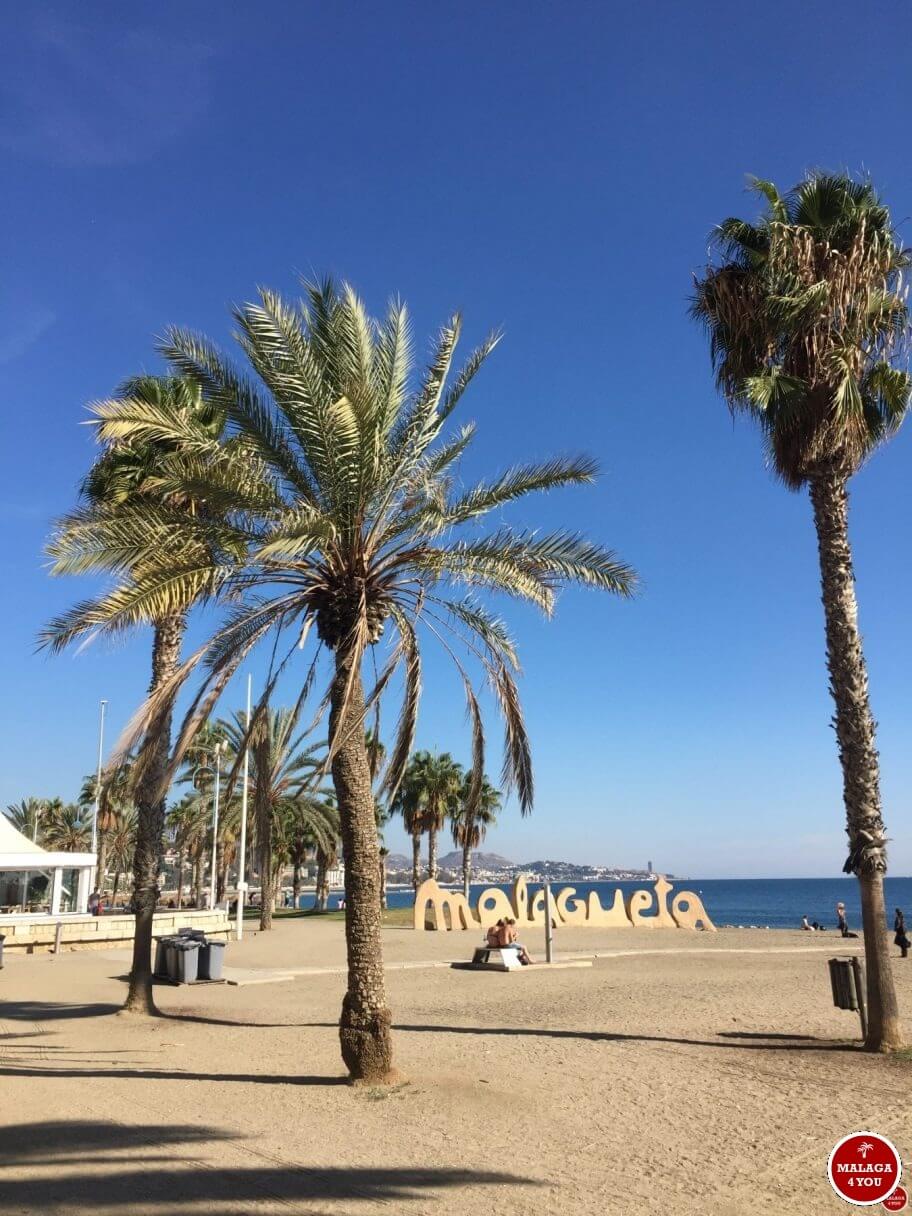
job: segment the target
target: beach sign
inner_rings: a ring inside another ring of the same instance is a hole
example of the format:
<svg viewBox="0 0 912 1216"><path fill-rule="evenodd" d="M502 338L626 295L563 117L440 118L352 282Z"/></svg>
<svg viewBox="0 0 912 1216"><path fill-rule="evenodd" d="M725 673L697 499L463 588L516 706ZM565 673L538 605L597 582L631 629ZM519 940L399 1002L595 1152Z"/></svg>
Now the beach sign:
<svg viewBox="0 0 912 1216"><path fill-rule="evenodd" d="M434 879L427 879L416 891L413 925L416 930L426 930L429 910L433 913L433 928L439 930L486 929L506 917L513 918L518 926L544 926L548 917L553 924L580 927L675 928L716 930L699 897L691 891L678 891L669 902L672 885L660 875L652 890L636 889L625 898L622 889L616 889L611 903L605 907L594 890L585 900L577 898L575 887L565 887L554 893L549 886L543 887L530 896L526 878L520 875L515 879L511 896L499 887L486 888L478 896L473 909L462 893L442 888Z"/></svg>

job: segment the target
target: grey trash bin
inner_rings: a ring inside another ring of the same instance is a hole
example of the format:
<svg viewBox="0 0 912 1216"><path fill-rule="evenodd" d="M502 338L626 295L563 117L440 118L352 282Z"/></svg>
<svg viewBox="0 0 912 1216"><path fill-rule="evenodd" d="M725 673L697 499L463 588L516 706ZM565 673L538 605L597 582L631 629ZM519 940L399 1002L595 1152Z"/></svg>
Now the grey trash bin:
<svg viewBox="0 0 912 1216"><path fill-rule="evenodd" d="M168 952L169 966L169 974L180 983L192 983L196 981L198 974L198 965L200 946L200 942L184 939L176 939L171 942Z"/></svg>
<svg viewBox="0 0 912 1216"><path fill-rule="evenodd" d="M170 937L162 937L156 940L156 949L153 973L156 977L168 978L167 954L167 950L170 943L173 939Z"/></svg>
<svg viewBox="0 0 912 1216"><path fill-rule="evenodd" d="M200 979L220 980L222 976L224 957L226 946L224 941L211 940L207 942L201 949L199 955L199 971L198 975Z"/></svg>

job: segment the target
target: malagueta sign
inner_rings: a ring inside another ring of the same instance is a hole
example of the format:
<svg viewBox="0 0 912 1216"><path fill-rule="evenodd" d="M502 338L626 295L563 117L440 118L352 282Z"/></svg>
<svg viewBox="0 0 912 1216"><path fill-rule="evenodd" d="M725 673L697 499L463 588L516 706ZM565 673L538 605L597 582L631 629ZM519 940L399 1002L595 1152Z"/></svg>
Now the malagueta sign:
<svg viewBox="0 0 912 1216"><path fill-rule="evenodd" d="M669 900L672 884L660 876L652 890L637 889L625 897L622 889L616 888L611 906L605 907L594 890L585 899L576 896L576 888L570 886L549 893L549 912L554 925L609 927L715 929L698 895L689 891L679 891ZM511 896L499 887L487 888L479 894L473 910L462 893L444 889L433 879L426 880L417 890L414 907L414 929L427 929L427 911L433 911L433 928L440 930L485 929L505 917L512 917L518 926L544 925L546 892L542 887L530 896L526 879L521 876L515 879Z"/></svg>

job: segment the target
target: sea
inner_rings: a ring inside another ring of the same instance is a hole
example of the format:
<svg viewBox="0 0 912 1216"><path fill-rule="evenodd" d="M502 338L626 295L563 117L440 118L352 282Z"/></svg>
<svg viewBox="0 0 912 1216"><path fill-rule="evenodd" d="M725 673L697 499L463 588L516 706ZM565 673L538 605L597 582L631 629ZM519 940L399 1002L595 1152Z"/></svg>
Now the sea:
<svg viewBox="0 0 912 1216"><path fill-rule="evenodd" d="M836 927L836 903L844 901L850 929L860 930L861 916L858 883L853 877L845 876L830 878L787 879L669 879L674 891L691 890L699 895L709 916L718 927L731 926L766 928L799 928L803 915L831 929ZM884 880L887 921L891 927L895 907L905 910L908 923L912 923L912 877L888 877ZM552 883L552 890L557 891L563 886L573 886L578 897L584 900L594 890L605 907L611 904L614 890L621 888L626 894L635 889L651 887L648 881L618 882ZM388 906L409 908L414 903L411 889L388 890ZM482 890L497 886L510 893L512 884L473 884L471 888L472 904ZM303 894L300 903L301 908L313 907L313 894ZM329 907L338 907L341 892L331 895ZM529 882L530 894L539 889L540 884Z"/></svg>

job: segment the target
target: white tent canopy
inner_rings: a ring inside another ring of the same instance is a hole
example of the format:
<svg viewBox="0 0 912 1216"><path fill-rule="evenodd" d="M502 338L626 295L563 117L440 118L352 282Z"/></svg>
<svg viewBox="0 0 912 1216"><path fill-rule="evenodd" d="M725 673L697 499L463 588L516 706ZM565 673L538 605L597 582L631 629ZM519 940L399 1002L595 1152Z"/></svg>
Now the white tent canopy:
<svg viewBox="0 0 912 1216"><path fill-rule="evenodd" d="M16 910L27 911L31 903L41 903L43 911L58 916L62 911L86 913L91 876L96 864L96 854L88 852L82 853L48 851L18 831L9 819L0 813L0 916ZM35 900L29 900L29 889L43 876L48 880L45 884L46 897Z"/></svg>

